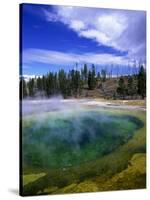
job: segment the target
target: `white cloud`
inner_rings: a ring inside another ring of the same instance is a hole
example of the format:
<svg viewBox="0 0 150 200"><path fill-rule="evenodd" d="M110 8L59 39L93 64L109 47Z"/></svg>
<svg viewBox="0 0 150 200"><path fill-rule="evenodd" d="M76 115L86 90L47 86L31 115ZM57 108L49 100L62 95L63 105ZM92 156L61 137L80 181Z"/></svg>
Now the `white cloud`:
<svg viewBox="0 0 150 200"><path fill-rule="evenodd" d="M110 9L102 9L86 8L80 7L58 6L53 7L53 12L48 11L44 9L45 18L46 16L47 21L59 21L63 23L78 34L78 36L87 38L96 41L98 45L103 45L110 46L117 49L121 51L129 51L129 57L133 57L139 59L144 59L145 61L146 55L146 17L145 12L141 11L114 10Z"/></svg>
<svg viewBox="0 0 150 200"><path fill-rule="evenodd" d="M95 29L88 29L90 30L85 30L84 32L84 30L79 33L79 35L87 38L94 39L95 41L99 41L100 44L102 40L104 44L105 43L108 43L109 39L110 40L108 36L107 38L107 35L98 31Z"/></svg>
<svg viewBox="0 0 150 200"><path fill-rule="evenodd" d="M99 31L104 31L105 33L111 37L116 37L120 36L120 33L121 35L126 26L126 17L124 16L121 17L123 18L119 18L119 15L115 14L117 15L112 14L114 15L108 14L110 15L105 14L107 15L103 15L98 18L98 26L97 28L101 30Z"/></svg>
<svg viewBox="0 0 150 200"><path fill-rule="evenodd" d="M116 56L112 54L101 54L87 53L83 54L67 53L56 51L45 50L39 49L28 49L23 52L23 63L26 64L38 63L51 64L58 64L62 65L67 64L75 64L76 62L81 63L90 63L103 65L112 64L127 65L128 63L128 58L120 56Z"/></svg>
<svg viewBox="0 0 150 200"><path fill-rule="evenodd" d="M70 28L75 29L73 30L77 31L81 30L85 28L85 24L81 21L79 20L72 20L70 26Z"/></svg>
<svg viewBox="0 0 150 200"><path fill-rule="evenodd" d="M59 18L57 14L56 13L52 13L48 11L45 9L43 9L43 11L46 17L47 21L59 21Z"/></svg>

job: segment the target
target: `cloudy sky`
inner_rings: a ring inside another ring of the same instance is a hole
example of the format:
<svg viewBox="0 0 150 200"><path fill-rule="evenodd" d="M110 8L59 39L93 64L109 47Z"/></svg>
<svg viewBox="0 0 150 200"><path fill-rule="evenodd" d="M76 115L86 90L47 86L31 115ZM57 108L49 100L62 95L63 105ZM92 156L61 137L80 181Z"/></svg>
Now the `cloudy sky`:
<svg viewBox="0 0 150 200"><path fill-rule="evenodd" d="M55 6L32 4L22 4L20 11L21 13L21 28L22 48L21 52L23 74L27 74L29 75L34 74L39 75L47 73L49 71L56 71L61 68L64 68L65 70L72 69L77 62L79 67L85 63L90 64L96 64L98 72L102 67L111 66L119 66L122 71L125 67L127 71L129 65L133 66L133 61L145 63L146 61L146 13L143 11L116 10L110 9L90 8L61 6Z"/></svg>

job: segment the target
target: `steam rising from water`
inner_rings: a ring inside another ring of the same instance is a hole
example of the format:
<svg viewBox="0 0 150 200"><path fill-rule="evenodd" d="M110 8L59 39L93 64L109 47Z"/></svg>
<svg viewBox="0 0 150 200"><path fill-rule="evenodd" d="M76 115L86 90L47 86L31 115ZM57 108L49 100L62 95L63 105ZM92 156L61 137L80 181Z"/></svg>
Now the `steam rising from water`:
<svg viewBox="0 0 150 200"><path fill-rule="evenodd" d="M87 100L78 100L72 99L66 100L61 96L53 96L52 98L48 99L44 99L24 100L22 102L22 113L24 117L24 115L37 114L47 112L54 111L58 110L79 109L80 106L81 108L82 103L87 102Z"/></svg>
<svg viewBox="0 0 150 200"><path fill-rule="evenodd" d="M109 110L94 108L85 107L86 100L74 101L76 100L64 100L60 97L59 99L42 100L32 100L23 102L23 153L24 167L60 167L69 166L97 158L109 153L128 140L133 134L134 130L142 126L141 122L136 118L129 116L118 116L107 111Z"/></svg>
<svg viewBox="0 0 150 200"><path fill-rule="evenodd" d="M105 101L97 101L89 99L82 99L78 100L74 99L62 99L64 98L61 95L57 96L53 96L52 98L48 99L40 99L42 98L30 100L27 99L22 101L21 103L22 111L22 115L24 116L34 114L38 114L48 112L61 110L65 112L67 110L79 110L86 107L96 107L97 109L102 108L107 108L124 109L137 110L135 109L141 110L145 110L145 108L143 107L137 106L133 106L117 104L112 103Z"/></svg>

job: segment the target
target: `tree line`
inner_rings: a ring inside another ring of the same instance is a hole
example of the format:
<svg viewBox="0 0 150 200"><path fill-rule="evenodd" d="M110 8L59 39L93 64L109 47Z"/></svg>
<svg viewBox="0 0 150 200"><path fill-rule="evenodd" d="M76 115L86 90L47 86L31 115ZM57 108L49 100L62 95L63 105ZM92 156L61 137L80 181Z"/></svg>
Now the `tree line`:
<svg viewBox="0 0 150 200"><path fill-rule="evenodd" d="M96 74L95 67L96 66L92 65L92 69L90 71L85 63L84 66L81 70L77 70L77 66L76 64L76 69L73 69L66 73L64 69L61 69L57 72L50 72L45 75L41 76L43 77L32 78L27 82L22 78L21 77L20 83L22 90L22 98L29 97L27 96L32 97L36 96L36 95L49 97L53 95L62 94L64 98L71 96L75 96L76 97L81 95L83 89L86 87L90 90L92 90L96 87L97 81L100 77L99 73L97 77Z"/></svg>
<svg viewBox="0 0 150 200"><path fill-rule="evenodd" d="M126 78L122 76L120 78L118 82L118 86L116 91L120 98L125 99L125 97L131 97L131 98L140 96L144 99L146 96L146 72L143 66L141 66L139 70L138 74L135 74Z"/></svg>
<svg viewBox="0 0 150 200"><path fill-rule="evenodd" d="M94 64L89 70L87 64L84 64L83 69L82 67L79 71L77 66L76 64L76 69L69 70L69 72L67 72L63 69L61 69L57 72L50 72L45 75L41 77L30 78L29 81L25 81L23 77L20 80L20 90L21 88L20 97L21 99L29 97L34 97L38 96L43 97L51 97L52 95L56 95L61 94L64 98L71 97L78 97L82 94L83 90L94 90L95 88L99 88L101 84L107 81L107 79L113 78L107 76L107 71L104 69L101 70L101 72L96 73L96 69ZM139 70L138 74L131 75L127 76L122 76L119 78L117 78L118 82L118 86L114 94L112 94L113 98L126 98L124 97L128 95L131 96L140 95L143 99L146 95L146 72L143 66L141 66Z"/></svg>

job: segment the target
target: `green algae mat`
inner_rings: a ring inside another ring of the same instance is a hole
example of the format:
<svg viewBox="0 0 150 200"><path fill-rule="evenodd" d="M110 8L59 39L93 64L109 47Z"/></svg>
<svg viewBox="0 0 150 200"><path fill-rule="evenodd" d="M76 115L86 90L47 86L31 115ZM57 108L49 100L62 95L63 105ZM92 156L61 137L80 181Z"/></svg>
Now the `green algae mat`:
<svg viewBox="0 0 150 200"><path fill-rule="evenodd" d="M115 109L86 108L82 109L50 112L44 113L37 116L33 115L23 117L22 122L22 191L23 195L53 194L68 193L114 190L144 188L146 187L146 171L145 167L146 157L146 137L145 124L146 120L145 111L139 111L133 110L131 111Z"/></svg>

